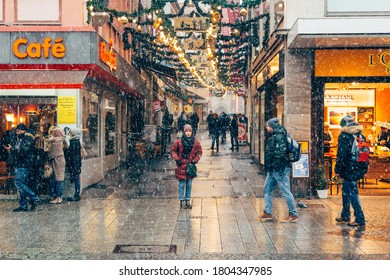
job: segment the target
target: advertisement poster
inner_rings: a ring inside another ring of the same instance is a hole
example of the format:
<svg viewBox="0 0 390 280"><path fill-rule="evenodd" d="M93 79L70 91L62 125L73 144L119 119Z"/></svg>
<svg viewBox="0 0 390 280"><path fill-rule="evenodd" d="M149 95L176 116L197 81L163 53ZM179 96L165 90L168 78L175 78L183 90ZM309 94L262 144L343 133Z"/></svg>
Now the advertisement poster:
<svg viewBox="0 0 390 280"><path fill-rule="evenodd" d="M299 161L293 163L292 167L293 169L293 177L298 178L302 178L309 177L309 169L308 154L301 154L301 157Z"/></svg>
<svg viewBox="0 0 390 280"><path fill-rule="evenodd" d="M76 106L77 108L76 101L76 97L74 96L59 96L58 99L58 124L76 124L77 119L77 115Z"/></svg>
<svg viewBox="0 0 390 280"><path fill-rule="evenodd" d="M240 123L238 123L238 139L239 143L246 143L247 139L246 128L246 124Z"/></svg>

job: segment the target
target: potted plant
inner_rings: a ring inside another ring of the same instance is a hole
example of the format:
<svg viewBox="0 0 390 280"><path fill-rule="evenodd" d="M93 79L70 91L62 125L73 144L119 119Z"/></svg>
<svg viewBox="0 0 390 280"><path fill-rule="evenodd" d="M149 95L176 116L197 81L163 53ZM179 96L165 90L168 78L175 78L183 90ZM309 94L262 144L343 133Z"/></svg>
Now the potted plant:
<svg viewBox="0 0 390 280"><path fill-rule="evenodd" d="M324 166L320 164L315 168L314 173L310 178L312 188L316 190L319 198L327 198L328 188L328 184L330 180L326 178Z"/></svg>

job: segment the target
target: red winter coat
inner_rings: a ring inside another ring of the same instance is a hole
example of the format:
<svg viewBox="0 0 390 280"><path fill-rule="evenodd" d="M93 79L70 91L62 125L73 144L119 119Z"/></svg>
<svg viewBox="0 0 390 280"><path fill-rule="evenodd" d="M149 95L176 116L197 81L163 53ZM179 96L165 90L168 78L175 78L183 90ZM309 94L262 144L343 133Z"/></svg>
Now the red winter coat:
<svg viewBox="0 0 390 280"><path fill-rule="evenodd" d="M197 139L195 139L193 147L189 155L188 159L183 158L182 154L184 149L181 139L177 139L170 149L170 153L172 157L175 161L179 160L181 161L181 165L176 167L175 174L176 172L176 178L179 180L183 180L190 179L193 178L187 175L186 176L186 171L188 163L191 162L198 163L202 155L202 149L200 143Z"/></svg>

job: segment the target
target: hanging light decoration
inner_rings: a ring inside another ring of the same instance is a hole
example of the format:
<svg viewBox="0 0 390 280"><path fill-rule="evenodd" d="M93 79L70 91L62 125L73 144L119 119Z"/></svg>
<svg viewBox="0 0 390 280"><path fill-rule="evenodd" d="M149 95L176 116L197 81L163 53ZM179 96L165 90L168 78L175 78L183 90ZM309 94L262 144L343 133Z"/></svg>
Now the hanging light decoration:
<svg viewBox="0 0 390 280"><path fill-rule="evenodd" d="M118 17L118 21L122 23L122 24L126 24L130 21L129 20L126 16L120 16L122 17Z"/></svg>
<svg viewBox="0 0 390 280"><path fill-rule="evenodd" d="M211 19L210 19L213 24L217 24L221 19L221 15L220 13L216 11L212 11L211 14Z"/></svg>
<svg viewBox="0 0 390 280"><path fill-rule="evenodd" d="M161 17L157 17L154 21L153 24L153 28L155 28L155 29L159 27L163 22L162 18Z"/></svg>
<svg viewBox="0 0 390 280"><path fill-rule="evenodd" d="M239 36L240 35L240 31L237 29L233 29L232 34L235 36Z"/></svg>
<svg viewBox="0 0 390 280"><path fill-rule="evenodd" d="M244 17L248 15L248 11L244 8L243 7L240 11L240 15Z"/></svg>

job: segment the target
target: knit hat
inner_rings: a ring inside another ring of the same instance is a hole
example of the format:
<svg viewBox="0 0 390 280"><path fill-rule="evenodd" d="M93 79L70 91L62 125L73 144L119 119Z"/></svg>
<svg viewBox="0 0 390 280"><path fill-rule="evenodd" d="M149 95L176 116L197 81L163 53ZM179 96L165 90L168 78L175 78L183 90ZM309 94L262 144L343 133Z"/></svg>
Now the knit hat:
<svg viewBox="0 0 390 280"><path fill-rule="evenodd" d="M71 130L70 128L70 133L74 136L81 136L81 129L76 128L72 128Z"/></svg>
<svg viewBox="0 0 390 280"><path fill-rule="evenodd" d="M193 132L192 131L192 129L191 125L187 124L185 124L184 128L184 132L189 131Z"/></svg>
<svg viewBox="0 0 390 280"><path fill-rule="evenodd" d="M267 121L266 124L268 126L272 128L273 129L277 128L280 124L279 119L275 117L276 118L273 118Z"/></svg>
<svg viewBox="0 0 390 280"><path fill-rule="evenodd" d="M347 114L341 119L340 124L341 127L346 127L344 126L350 125L348 124L354 121L354 120L352 116L348 114Z"/></svg>
<svg viewBox="0 0 390 280"><path fill-rule="evenodd" d="M18 130L26 131L27 129L26 125L22 123L21 123L17 125L16 128Z"/></svg>
<svg viewBox="0 0 390 280"><path fill-rule="evenodd" d="M57 127L53 130L52 135L55 137L65 137L65 133L61 128Z"/></svg>

